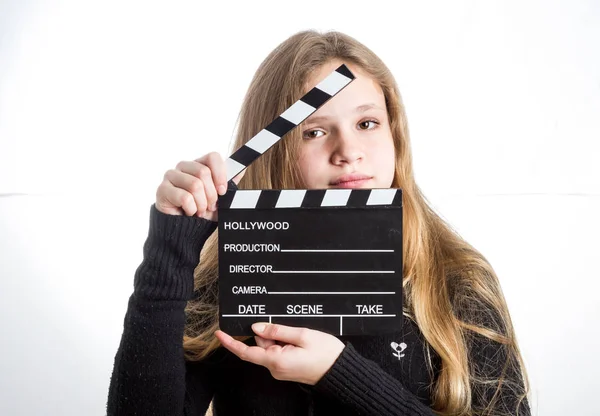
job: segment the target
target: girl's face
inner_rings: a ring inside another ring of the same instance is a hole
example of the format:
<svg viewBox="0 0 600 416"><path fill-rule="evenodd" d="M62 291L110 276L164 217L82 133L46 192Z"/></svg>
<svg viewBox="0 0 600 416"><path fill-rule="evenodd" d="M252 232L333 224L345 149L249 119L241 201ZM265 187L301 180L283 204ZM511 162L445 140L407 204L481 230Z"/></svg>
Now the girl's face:
<svg viewBox="0 0 600 416"><path fill-rule="evenodd" d="M305 186L310 189L343 188L389 188L393 181L395 166L395 150L388 119L385 100L382 89L377 82L365 74L359 67L345 63L357 78L302 123L302 140L299 150L299 168L305 182ZM344 62L335 60L326 64L314 73L309 81L309 85L314 86Z"/></svg>

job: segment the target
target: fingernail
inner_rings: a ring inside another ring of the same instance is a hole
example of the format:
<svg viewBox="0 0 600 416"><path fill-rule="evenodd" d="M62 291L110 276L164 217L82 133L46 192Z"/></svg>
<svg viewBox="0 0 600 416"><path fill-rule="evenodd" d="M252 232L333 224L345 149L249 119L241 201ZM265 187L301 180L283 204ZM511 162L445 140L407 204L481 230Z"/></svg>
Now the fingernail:
<svg viewBox="0 0 600 416"><path fill-rule="evenodd" d="M262 333L264 330L266 326L265 324L259 323L258 324L254 324L252 325L252 329L256 332Z"/></svg>
<svg viewBox="0 0 600 416"><path fill-rule="evenodd" d="M218 188L218 193L221 195L225 194L226 190L226 187L224 185L220 185Z"/></svg>

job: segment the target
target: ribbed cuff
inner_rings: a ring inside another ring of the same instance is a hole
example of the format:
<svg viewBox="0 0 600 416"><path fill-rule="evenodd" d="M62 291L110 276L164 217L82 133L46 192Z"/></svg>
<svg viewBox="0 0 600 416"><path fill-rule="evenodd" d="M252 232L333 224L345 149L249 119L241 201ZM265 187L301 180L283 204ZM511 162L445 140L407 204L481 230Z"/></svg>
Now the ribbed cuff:
<svg viewBox="0 0 600 416"><path fill-rule="evenodd" d="M150 218L149 233L143 248L143 260L136 272L134 282L134 293L139 296L157 300L189 300L193 292L193 272L198 264L201 249L208 238L217 227L217 223L201 218L182 215L171 215L162 213L152 204L150 211Z"/></svg>
<svg viewBox="0 0 600 416"><path fill-rule="evenodd" d="M423 404L396 379L380 368L376 363L361 356L349 342L330 369L314 387L315 391L335 398L361 414L368 415L434 415L433 411Z"/></svg>

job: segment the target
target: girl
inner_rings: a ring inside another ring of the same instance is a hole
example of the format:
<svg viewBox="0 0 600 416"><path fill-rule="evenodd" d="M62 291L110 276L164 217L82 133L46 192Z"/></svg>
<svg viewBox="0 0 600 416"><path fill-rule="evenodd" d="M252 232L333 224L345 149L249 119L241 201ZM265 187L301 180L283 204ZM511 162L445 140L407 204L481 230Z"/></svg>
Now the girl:
<svg viewBox="0 0 600 416"><path fill-rule="evenodd" d="M407 121L394 76L373 52L349 36L335 32L320 34L312 30L295 34L276 48L257 69L241 109L235 149L240 147L338 66L345 63L357 78L233 180L241 189L338 188L401 188L403 192L403 271L404 323L397 333L373 337L334 336L318 331L266 323L253 324L256 336L236 339L218 330L217 198L227 191L225 162L214 152L193 161L184 161L166 173L151 208L149 234L144 247L144 258L136 273L109 390L108 415L204 415L212 400L215 415L502 415L529 415L527 378L507 307L496 274L483 256L460 237L430 209L413 178Z"/></svg>

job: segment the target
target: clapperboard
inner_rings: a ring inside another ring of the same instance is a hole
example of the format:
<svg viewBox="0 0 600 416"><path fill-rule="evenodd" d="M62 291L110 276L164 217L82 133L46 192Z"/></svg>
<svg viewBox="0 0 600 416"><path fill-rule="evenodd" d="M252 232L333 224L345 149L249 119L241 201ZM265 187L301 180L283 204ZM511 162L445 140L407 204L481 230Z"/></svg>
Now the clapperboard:
<svg viewBox="0 0 600 416"><path fill-rule="evenodd" d="M261 321L314 329L337 335L372 335L399 330L402 320L402 190L391 189L254 190L230 190L218 200L219 270L219 327L231 335L253 335L251 324ZM237 175L285 135L350 83L355 77L343 64L227 159L228 180Z"/></svg>

